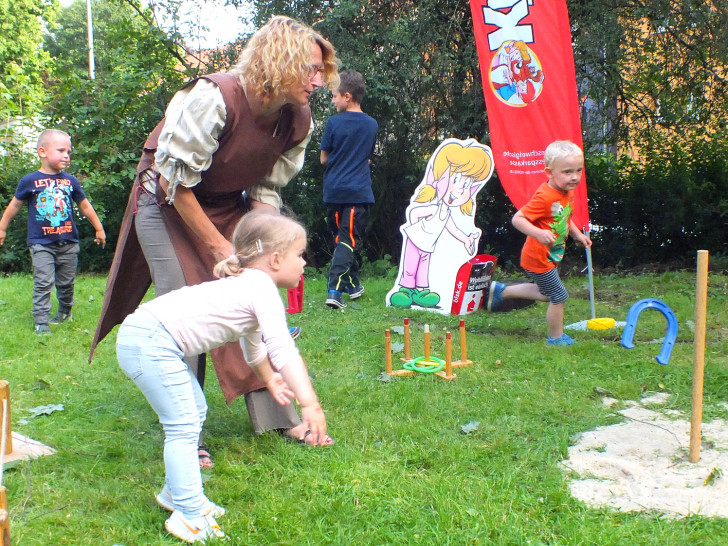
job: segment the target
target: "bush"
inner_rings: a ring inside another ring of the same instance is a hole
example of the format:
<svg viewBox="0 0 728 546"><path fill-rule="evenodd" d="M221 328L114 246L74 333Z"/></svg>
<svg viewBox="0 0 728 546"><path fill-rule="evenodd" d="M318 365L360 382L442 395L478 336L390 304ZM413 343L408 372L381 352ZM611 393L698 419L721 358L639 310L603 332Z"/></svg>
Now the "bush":
<svg viewBox="0 0 728 546"><path fill-rule="evenodd" d="M704 248L713 254L726 253L726 223L728 219L728 155L723 138L709 141L697 141L675 145L665 145L646 152L642 163L628 160L615 161L612 157L596 156L587 157L588 190L590 201L591 222L597 228L593 235L595 264L627 268L651 262L675 265L684 263L692 264L696 251Z"/></svg>
<svg viewBox="0 0 728 546"><path fill-rule="evenodd" d="M4 211L14 195L19 181L25 175L37 169L38 163L37 156L25 152L18 147L3 141L4 155L0 156L0 205ZM30 271L30 257L27 244L27 207L24 207L15 217L8 228L5 243L0 249L0 271L9 272Z"/></svg>

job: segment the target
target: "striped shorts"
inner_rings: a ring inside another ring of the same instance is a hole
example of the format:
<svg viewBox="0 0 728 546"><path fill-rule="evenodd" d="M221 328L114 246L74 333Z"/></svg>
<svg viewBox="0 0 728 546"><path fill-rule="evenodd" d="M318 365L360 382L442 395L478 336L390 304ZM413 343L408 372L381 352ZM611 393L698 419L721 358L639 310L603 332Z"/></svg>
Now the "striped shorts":
<svg viewBox="0 0 728 546"><path fill-rule="evenodd" d="M549 271L544 273L535 273L530 271L526 271L527 276L536 283L541 294L549 298L550 304L559 304L565 302L569 296L559 276L558 268L554 268Z"/></svg>

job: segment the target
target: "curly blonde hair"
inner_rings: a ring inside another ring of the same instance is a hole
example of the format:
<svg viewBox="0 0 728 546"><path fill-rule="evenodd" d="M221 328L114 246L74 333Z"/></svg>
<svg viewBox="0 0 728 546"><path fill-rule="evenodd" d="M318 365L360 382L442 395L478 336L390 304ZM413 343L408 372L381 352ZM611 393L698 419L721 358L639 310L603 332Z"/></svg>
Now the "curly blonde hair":
<svg viewBox="0 0 728 546"><path fill-rule="evenodd" d="M309 78L311 69L311 49L315 43L321 48L323 60L323 83L329 89L334 89L339 85L338 68L339 60L336 56L333 45L310 27L299 21L283 16L274 16L249 39L244 50L235 66L231 71L246 89L250 89L262 98L263 102L269 102L283 94L292 86Z"/></svg>

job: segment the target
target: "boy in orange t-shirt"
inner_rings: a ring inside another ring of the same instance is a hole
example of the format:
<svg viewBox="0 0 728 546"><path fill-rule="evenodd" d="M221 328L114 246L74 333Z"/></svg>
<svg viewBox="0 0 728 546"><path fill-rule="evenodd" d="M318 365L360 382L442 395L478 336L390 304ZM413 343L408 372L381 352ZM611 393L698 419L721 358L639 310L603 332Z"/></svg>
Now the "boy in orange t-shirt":
<svg viewBox="0 0 728 546"><path fill-rule="evenodd" d="M494 311L501 305L503 300L515 298L549 302L546 314L548 329L548 344L553 345L570 345L576 342L563 332L564 303L568 298L568 294L558 274L558 266L563 258L566 239L570 234L578 244L584 247L590 247L592 243L588 236L582 233L570 219L573 208L574 191L582 177L583 167L583 153L577 145L569 141L555 141L547 147L544 154L545 173L549 180L539 187L529 202L514 215L512 222L516 228L527 236L521 255L521 265L533 282L507 286L494 281L491 285L488 302L488 311Z"/></svg>

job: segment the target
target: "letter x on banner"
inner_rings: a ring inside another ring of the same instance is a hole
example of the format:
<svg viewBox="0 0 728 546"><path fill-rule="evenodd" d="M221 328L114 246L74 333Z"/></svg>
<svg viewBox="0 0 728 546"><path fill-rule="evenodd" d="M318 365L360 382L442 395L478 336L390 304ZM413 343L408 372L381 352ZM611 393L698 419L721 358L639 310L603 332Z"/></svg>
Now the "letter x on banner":
<svg viewBox="0 0 728 546"><path fill-rule="evenodd" d="M519 210L545 180L543 157L546 146L556 140L570 140L583 148L570 28L565 0L470 0L475 35L496 168L500 180L510 200ZM589 228L586 184L584 175L576 190L572 218L576 226L583 230Z"/></svg>

